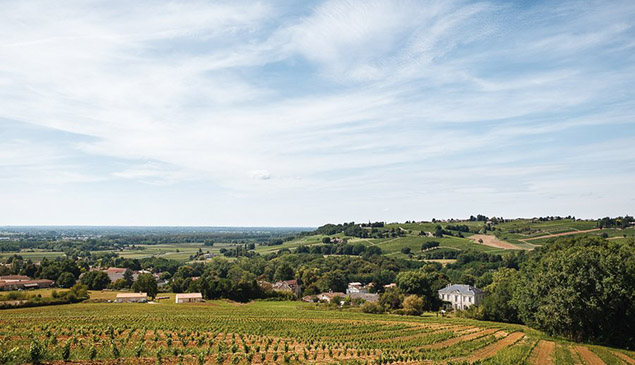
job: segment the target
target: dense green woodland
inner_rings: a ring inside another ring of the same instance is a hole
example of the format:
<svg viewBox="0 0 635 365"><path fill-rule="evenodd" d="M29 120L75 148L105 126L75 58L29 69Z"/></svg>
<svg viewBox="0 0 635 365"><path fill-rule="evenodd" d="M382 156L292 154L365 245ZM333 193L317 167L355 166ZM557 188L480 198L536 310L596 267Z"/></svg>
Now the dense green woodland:
<svg viewBox="0 0 635 365"><path fill-rule="evenodd" d="M491 284L484 288L488 294L483 305L476 309L467 311L467 315L477 318L503 322L524 323L552 335L559 335L575 341L585 341L608 344L632 348L635 340L635 242L617 243L593 237L575 238L561 238L530 253L519 269L502 268L494 272Z"/></svg>

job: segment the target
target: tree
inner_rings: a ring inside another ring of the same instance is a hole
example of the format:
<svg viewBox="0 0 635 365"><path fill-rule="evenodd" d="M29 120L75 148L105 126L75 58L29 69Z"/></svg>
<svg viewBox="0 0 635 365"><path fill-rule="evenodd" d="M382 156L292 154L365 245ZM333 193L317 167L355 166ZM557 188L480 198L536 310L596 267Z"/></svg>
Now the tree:
<svg viewBox="0 0 635 365"><path fill-rule="evenodd" d="M101 290L106 288L110 283L110 279L106 273L101 271L90 271L85 273L80 280L82 284L87 286L89 290Z"/></svg>
<svg viewBox="0 0 635 365"><path fill-rule="evenodd" d="M404 298L403 304L403 308L405 313L409 315L414 315L418 316L422 314L424 310L424 299L416 295L410 295Z"/></svg>
<svg viewBox="0 0 635 365"><path fill-rule="evenodd" d="M383 286L394 282L396 275L394 271L388 270L382 270L376 273L375 273L372 280L375 285L374 288L379 290L383 290Z"/></svg>
<svg viewBox="0 0 635 365"><path fill-rule="evenodd" d="M384 292L380 297L380 303L384 308L389 309L398 309L401 307L403 300L403 295L398 289L394 288L390 288Z"/></svg>
<svg viewBox="0 0 635 365"><path fill-rule="evenodd" d="M126 269L123 275L123 279L124 279L127 286L128 287L130 287L133 283L134 281L133 274L132 270L128 269Z"/></svg>
<svg viewBox="0 0 635 365"><path fill-rule="evenodd" d="M68 272L63 272L59 277L56 282L57 286L61 288L69 288L75 285L76 280L74 275Z"/></svg>
<svg viewBox="0 0 635 365"><path fill-rule="evenodd" d="M158 288L156 280L152 274L140 274L137 279L132 286L132 290L136 292L146 292L153 300L158 292Z"/></svg>
<svg viewBox="0 0 635 365"><path fill-rule="evenodd" d="M67 293L65 293L67 299L71 302L77 302L85 300L89 298L89 293L88 295L87 287L79 283L73 286Z"/></svg>
<svg viewBox="0 0 635 365"><path fill-rule="evenodd" d="M343 292L347 287L347 280L346 273L342 270L339 269L327 272L321 277L320 284L321 291L328 291L330 290L338 292Z"/></svg>
<svg viewBox="0 0 635 365"><path fill-rule="evenodd" d="M560 335L576 341L586 341L621 346L632 347L635 341L635 245L603 240L598 237L571 237L557 240L537 252L519 271L518 282L514 285L513 302L517 309L520 320L551 335Z"/></svg>
<svg viewBox="0 0 635 365"><path fill-rule="evenodd" d="M367 313L379 314L384 313L385 309L382 305L376 302L365 302L361 307L362 312Z"/></svg>
<svg viewBox="0 0 635 365"><path fill-rule="evenodd" d="M518 312L517 308L513 305L512 300L515 282L517 278L517 272L515 269L501 268L493 274L492 283L485 288L486 296L481 304L482 310L482 319L494 321L519 323Z"/></svg>
<svg viewBox="0 0 635 365"><path fill-rule="evenodd" d="M325 244L331 243L331 241L330 237L325 237L322 239L322 243L327 243Z"/></svg>
<svg viewBox="0 0 635 365"><path fill-rule="evenodd" d="M406 294L412 294L422 296L427 310L437 310L441 304L441 301L438 295L438 290L442 288L446 281L436 269L433 265L425 266L417 271L406 271L398 274L396 280L396 284L401 291Z"/></svg>
<svg viewBox="0 0 635 365"><path fill-rule="evenodd" d="M284 262L278 266L275 272L274 276L274 280L278 281L289 280L293 279L295 275L294 271L290 264L286 262Z"/></svg>

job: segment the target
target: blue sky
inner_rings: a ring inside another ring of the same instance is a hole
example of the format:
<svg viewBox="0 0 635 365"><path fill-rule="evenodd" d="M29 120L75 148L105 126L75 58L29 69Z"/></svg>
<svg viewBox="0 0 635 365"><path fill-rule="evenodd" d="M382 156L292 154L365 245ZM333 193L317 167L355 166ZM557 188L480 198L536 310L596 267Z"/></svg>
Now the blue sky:
<svg viewBox="0 0 635 365"><path fill-rule="evenodd" d="M635 1L374 1L309 1L194 1L172 2L140 1L0 2L0 203L0 224L316 226L327 222L382 220L396 221L469 216L477 213L508 217L574 214L579 217L634 214L635 198Z"/></svg>

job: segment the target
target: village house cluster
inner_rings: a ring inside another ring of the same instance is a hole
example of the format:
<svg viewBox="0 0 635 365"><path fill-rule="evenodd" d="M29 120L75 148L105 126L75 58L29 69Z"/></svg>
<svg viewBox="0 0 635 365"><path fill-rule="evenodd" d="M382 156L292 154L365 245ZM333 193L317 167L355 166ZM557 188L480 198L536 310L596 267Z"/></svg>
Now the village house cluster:
<svg viewBox="0 0 635 365"><path fill-rule="evenodd" d="M341 292L334 292L332 291L321 293L317 295L312 295L303 297L302 300L306 302L320 302L331 303L334 299L339 298L340 304L343 304L347 300L362 302L379 302L379 294L375 293L370 293L370 291L373 287L374 283L370 283L365 286L358 282L349 283L345 293Z"/></svg>
<svg viewBox="0 0 635 365"><path fill-rule="evenodd" d="M378 302L380 297L374 289L374 283L363 284L359 282L349 282L345 292L328 291L315 295L310 295L300 298L305 302L313 302L332 303L334 299L338 299L339 305L349 302L357 303L370 302ZM449 284L438 291L439 298L443 301L443 310L465 310L471 307L480 305L485 297L485 291L471 285L459 284ZM54 281L46 279L35 279L22 275L11 275L7 276L0 276L0 291L20 290L50 288L56 285ZM273 283L262 281L258 282L263 288L291 294L297 298L301 297L302 287L297 279L280 281ZM148 303L148 293L135 293L123 292L117 294L114 303ZM110 267L106 269L92 268L91 269L105 272L112 283L124 279L127 268ZM183 293L175 295L175 304L204 302L202 293ZM161 273L155 273L145 270L132 271L132 278L134 282L142 274L152 274L157 281L159 287L169 284L167 280L161 280ZM384 291L392 289L398 286L394 283L383 286ZM169 297L160 297L156 299L166 299ZM199 277L193 277L193 281Z"/></svg>

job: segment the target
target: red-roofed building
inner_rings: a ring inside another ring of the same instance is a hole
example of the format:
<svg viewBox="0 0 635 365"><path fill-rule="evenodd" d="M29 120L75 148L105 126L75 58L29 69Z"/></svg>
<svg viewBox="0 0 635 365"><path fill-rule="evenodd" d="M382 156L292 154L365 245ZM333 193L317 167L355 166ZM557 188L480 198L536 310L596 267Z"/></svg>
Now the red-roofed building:
<svg viewBox="0 0 635 365"><path fill-rule="evenodd" d="M113 267L109 268L104 271L108 276L110 278L111 282L114 282L119 279L123 279L124 278L124 274L127 269L125 268L120 268Z"/></svg>

